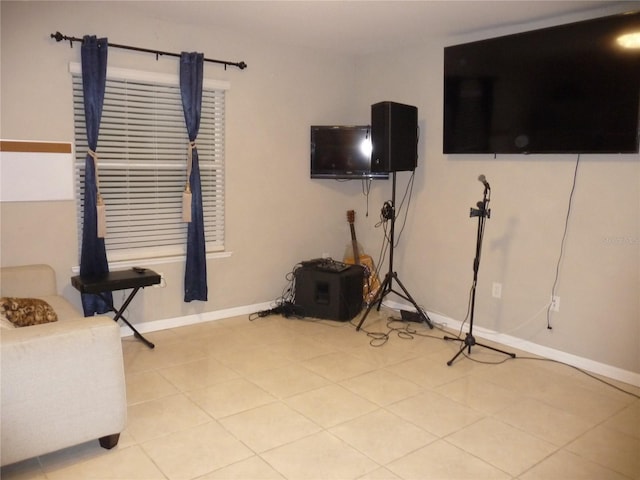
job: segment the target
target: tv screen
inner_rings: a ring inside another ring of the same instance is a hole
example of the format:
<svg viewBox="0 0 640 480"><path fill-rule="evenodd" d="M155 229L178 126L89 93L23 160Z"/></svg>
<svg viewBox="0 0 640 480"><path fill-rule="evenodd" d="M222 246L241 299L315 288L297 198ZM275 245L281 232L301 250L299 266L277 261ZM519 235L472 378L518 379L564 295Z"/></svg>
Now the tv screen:
<svg viewBox="0 0 640 480"><path fill-rule="evenodd" d="M622 48L617 39L624 34L640 31L640 12L590 20L448 47L444 48L444 128L443 153L638 153L640 105L640 48Z"/></svg>
<svg viewBox="0 0 640 480"><path fill-rule="evenodd" d="M388 172L371 172L371 137L370 126L310 126L310 157L311 161L310 174L311 178L348 179L379 179L388 178Z"/></svg>

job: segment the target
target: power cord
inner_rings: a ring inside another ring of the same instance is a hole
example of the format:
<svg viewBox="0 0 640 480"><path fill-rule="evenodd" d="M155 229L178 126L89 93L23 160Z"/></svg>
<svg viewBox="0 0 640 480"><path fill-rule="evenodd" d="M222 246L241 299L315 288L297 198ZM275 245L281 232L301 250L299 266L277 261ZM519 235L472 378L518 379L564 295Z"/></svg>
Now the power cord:
<svg viewBox="0 0 640 480"><path fill-rule="evenodd" d="M568 207L565 221L564 230L561 242L560 252L556 268L555 276L551 292L551 296L552 300L549 304L547 310L547 329L552 331L551 318L551 314L553 302L553 299L556 295L556 290L559 278L560 265L564 255L564 251L570 217L577 178L578 167L580 162L580 154L578 154L575 166L572 185L570 193Z"/></svg>
<svg viewBox="0 0 640 480"><path fill-rule="evenodd" d="M366 201L366 208L365 217L369 217L369 198L372 182L372 178L367 178L369 179L362 179L362 192L365 197Z"/></svg>
<svg viewBox="0 0 640 480"><path fill-rule="evenodd" d="M508 361L517 360L540 361L553 363L572 368L584 375L600 382L607 386L626 394L638 399L640 399L640 395L624 389L589 372L580 368L561 361L547 358L537 357L518 356L514 358L510 357L507 357L500 361L493 362L489 361L484 361L473 358L463 352L463 355L470 360L477 363L488 365L499 365Z"/></svg>
<svg viewBox="0 0 640 480"><path fill-rule="evenodd" d="M256 318L260 318L276 314L284 316L286 318L294 317L297 318L304 318L304 313L302 308L290 302L284 302L282 304L270 309L257 312L249 317L250 320L255 320Z"/></svg>
<svg viewBox="0 0 640 480"><path fill-rule="evenodd" d="M405 228L412 196L413 187L415 178L415 170L413 170L404 192L404 194L399 206L398 211L402 211L404 206L405 201L407 202L406 209L404 209L404 218L399 232L396 237L396 243L395 247L399 246L400 239Z"/></svg>
<svg viewBox="0 0 640 480"><path fill-rule="evenodd" d="M587 371L575 366L556 360L546 358L530 357L524 357L520 356L522 357L517 357L518 359L534 361L545 361L554 363L566 366L574 369L579 372L612 388L621 392L629 395L638 399L640 399L640 395L626 390L593 374Z"/></svg>
<svg viewBox="0 0 640 480"><path fill-rule="evenodd" d="M296 318L304 318L304 313L302 307L295 305L295 271L303 265L301 263L297 263L290 272L289 272L284 276L288 283L284 288L281 296L273 302L275 306L269 309L256 312L249 315L249 320L253 321L257 319L276 314L281 315L287 318L293 317Z"/></svg>
<svg viewBox="0 0 640 480"><path fill-rule="evenodd" d="M409 322L391 315L387 317L387 321L386 325L388 330L385 332L376 332L368 331L363 328L360 329L370 338L370 346L377 348L384 346L392 337L394 335L403 340L411 340L416 337L431 338L441 340L441 338L434 335L426 334L420 332ZM354 327L357 327L352 318L349 323Z"/></svg>

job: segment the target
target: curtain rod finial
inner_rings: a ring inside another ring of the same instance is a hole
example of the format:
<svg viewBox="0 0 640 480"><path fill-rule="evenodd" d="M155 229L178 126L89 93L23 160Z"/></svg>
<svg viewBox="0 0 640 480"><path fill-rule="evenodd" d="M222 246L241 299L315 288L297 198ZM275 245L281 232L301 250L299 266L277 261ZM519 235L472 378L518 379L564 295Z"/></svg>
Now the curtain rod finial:
<svg viewBox="0 0 640 480"><path fill-rule="evenodd" d="M54 34L50 34L50 37L55 39L57 42L61 42L63 40L69 40L70 44L70 48L73 48L73 37L68 37L64 35L63 35L58 31Z"/></svg>

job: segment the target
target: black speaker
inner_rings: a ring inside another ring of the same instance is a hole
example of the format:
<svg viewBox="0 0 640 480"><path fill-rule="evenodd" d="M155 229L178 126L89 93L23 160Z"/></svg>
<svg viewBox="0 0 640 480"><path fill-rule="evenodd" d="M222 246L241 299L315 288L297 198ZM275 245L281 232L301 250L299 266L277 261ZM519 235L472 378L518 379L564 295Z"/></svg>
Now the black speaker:
<svg viewBox="0 0 640 480"><path fill-rule="evenodd" d="M418 125L417 107L403 104L386 101L371 105L371 131L372 147L371 168L372 172L384 172L411 171L415 170L417 163Z"/></svg>
<svg viewBox="0 0 640 480"><path fill-rule="evenodd" d="M364 268L359 265L352 265L340 272L323 270L319 265L304 265L297 268L294 273L295 281L295 305L301 307L303 316L344 321L349 320L356 316L362 309L363 299Z"/></svg>

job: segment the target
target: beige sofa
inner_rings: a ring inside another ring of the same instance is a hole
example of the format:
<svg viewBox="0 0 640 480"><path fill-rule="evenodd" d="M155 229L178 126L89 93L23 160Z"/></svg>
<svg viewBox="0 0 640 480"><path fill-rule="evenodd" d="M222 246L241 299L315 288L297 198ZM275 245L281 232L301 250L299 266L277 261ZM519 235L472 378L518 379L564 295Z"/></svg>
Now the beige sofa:
<svg viewBox="0 0 640 480"><path fill-rule="evenodd" d="M55 272L47 264L0 268L0 297L34 297L43 299L52 306L59 319L55 322L18 328L0 328L1 436L0 465L5 465L96 439L106 448L114 448L126 422L126 394L121 340L119 326L108 316L85 317L57 292Z"/></svg>

